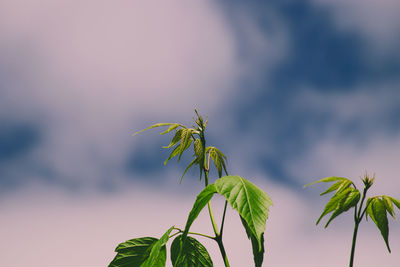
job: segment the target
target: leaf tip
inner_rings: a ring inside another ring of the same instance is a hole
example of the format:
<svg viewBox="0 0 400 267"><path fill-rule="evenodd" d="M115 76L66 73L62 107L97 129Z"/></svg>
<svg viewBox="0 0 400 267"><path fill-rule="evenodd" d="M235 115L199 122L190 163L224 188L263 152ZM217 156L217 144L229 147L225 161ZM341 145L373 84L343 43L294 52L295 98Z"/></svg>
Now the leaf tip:
<svg viewBox="0 0 400 267"><path fill-rule="evenodd" d="M311 182L313 183L309 183L303 186L303 188L305 188L315 184L317 182Z"/></svg>

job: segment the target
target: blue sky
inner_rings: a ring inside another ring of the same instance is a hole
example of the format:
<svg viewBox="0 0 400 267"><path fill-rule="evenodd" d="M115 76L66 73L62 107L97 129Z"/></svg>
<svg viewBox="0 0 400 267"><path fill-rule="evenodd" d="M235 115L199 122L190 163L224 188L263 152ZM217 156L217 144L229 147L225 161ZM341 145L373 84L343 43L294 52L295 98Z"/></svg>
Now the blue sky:
<svg viewBox="0 0 400 267"><path fill-rule="evenodd" d="M168 153L160 148L170 140L154 131L132 137L133 132L159 121L191 123L194 107L209 118L208 142L218 147L228 156L228 172L248 178L265 190L275 202L266 232L267 248L264 266L322 266L341 266L347 263L351 232L350 216L339 217L326 231L314 224L325 201L318 196L319 188L303 190L303 185L318 178L335 175L356 179L366 171L377 174L374 194L388 194L399 199L400 113L400 25L398 1L318 0L298 1L219 1L188 2L177 0L159 2L151 1L42 1L4 0L5 14L0 17L0 208L2 214L0 247L7 255L0 260L2 266L23 266L28 262L43 266L54 266L40 261L45 257L54 260L66 250L75 256L56 266L71 266L82 262L86 266L106 266L112 257L115 245L127 239L144 235L159 235L172 224L182 225L196 193L201 189L194 172L188 174L181 186L178 182L184 167L176 162L163 166ZM390 237L392 254L386 253L384 243L371 223L364 224L357 253L360 266L394 266L400 260L400 226L393 220ZM249 260L249 245L244 236L229 237L233 266L244 266ZM17 257L22 237L32 250L23 257ZM240 226L232 213L230 228L234 236ZM207 218L202 216L197 227L209 231ZM180 206L168 215L169 206ZM337 251L338 259L332 257L331 250ZM219 265L217 250L211 248ZM293 257L282 257L289 250Z"/></svg>

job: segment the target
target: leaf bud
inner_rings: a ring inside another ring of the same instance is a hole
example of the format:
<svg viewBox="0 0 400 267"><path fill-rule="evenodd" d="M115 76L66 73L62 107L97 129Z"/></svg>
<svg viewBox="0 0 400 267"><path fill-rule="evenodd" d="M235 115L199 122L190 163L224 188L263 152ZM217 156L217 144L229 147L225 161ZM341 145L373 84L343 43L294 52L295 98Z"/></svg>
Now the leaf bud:
<svg viewBox="0 0 400 267"><path fill-rule="evenodd" d="M362 180L366 189L368 189L372 186L375 179L375 173L372 177L371 179L370 176L366 173L365 172L364 178Z"/></svg>

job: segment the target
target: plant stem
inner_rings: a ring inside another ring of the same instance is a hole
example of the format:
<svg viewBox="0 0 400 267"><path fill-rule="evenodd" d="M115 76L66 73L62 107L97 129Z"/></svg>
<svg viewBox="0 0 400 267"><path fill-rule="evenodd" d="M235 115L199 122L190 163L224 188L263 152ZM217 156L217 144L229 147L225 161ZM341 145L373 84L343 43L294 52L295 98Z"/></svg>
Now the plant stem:
<svg viewBox="0 0 400 267"><path fill-rule="evenodd" d="M188 232L188 234L201 236L207 238L215 240L215 237L214 237L204 234L193 232Z"/></svg>
<svg viewBox="0 0 400 267"><path fill-rule="evenodd" d="M228 201L226 200L224 205L224 209L222 219L220 230L220 234L222 238L224 225L225 219L225 218L227 207ZM226 175L228 175L227 171L225 169Z"/></svg>
<svg viewBox="0 0 400 267"><path fill-rule="evenodd" d="M354 255L355 251L356 241L358 229L359 223L356 222L354 228L352 243L351 253L350 258L350 262L349 267L353 267Z"/></svg>
<svg viewBox="0 0 400 267"><path fill-rule="evenodd" d="M358 211L357 210L357 205L353 208L355 209L354 214L354 221L355 221L353 234L351 251L349 267L353 267L354 258L355 252L356 241L358 229L360 223L365 213L366 207L364 209L362 213L363 204L366 196L367 190L368 192L369 187L364 187L363 193Z"/></svg>
<svg viewBox="0 0 400 267"><path fill-rule="evenodd" d="M219 234L215 221L211 204L211 202L208 202L207 205L208 205L208 209L210 218L214 232L216 237L220 235ZM204 168L203 168L205 176L205 185L207 188L208 182L208 171Z"/></svg>
<svg viewBox="0 0 400 267"><path fill-rule="evenodd" d="M212 209L211 202L208 202L208 209L210 218L214 232L215 236L214 240L217 242L220 250L221 255L224 261L225 267L230 267L229 263L225 250L222 239L222 236L218 231L217 225L216 225ZM207 164L204 159L206 158L206 142L204 134L204 130L205 128L203 125L199 134L203 149L203 160L201 164L200 165L201 170L204 172L205 178L205 187L207 187L209 183L209 173L210 159L208 156ZM225 213L225 209L224 212L223 219L224 221ZM222 226L221 227L223 230Z"/></svg>
<svg viewBox="0 0 400 267"><path fill-rule="evenodd" d="M209 214L211 221L214 232L216 236L216 237L220 236L220 233L218 231L217 224L216 226L215 220L213 214L211 203L212 202L208 202L208 206Z"/></svg>
<svg viewBox="0 0 400 267"><path fill-rule="evenodd" d="M225 201L224 209L222 219L220 230L220 234L222 238L223 232L224 224L226 212L228 201Z"/></svg>
<svg viewBox="0 0 400 267"><path fill-rule="evenodd" d="M210 236L205 234L194 232L188 232L188 234L201 236L207 238L215 240L215 237ZM178 228L173 228L178 231L170 236L169 237L169 238L173 238L172 237L184 232L182 229Z"/></svg>
<svg viewBox="0 0 400 267"><path fill-rule="evenodd" d="M216 240L218 244L221 254L222 257L224 261L225 267L230 267L229 263L225 250L222 240L222 236L220 235L216 237Z"/></svg>
<svg viewBox="0 0 400 267"><path fill-rule="evenodd" d="M361 214L361 212L363 203L365 199L368 188L364 188L362 197L359 209L357 216L357 218L360 222L362 218L362 217L364 214L365 213Z"/></svg>
<svg viewBox="0 0 400 267"><path fill-rule="evenodd" d="M220 250L221 255L224 261L225 267L230 267L228 259L226 253L223 243L222 238L222 231L218 233L218 229L214 218L212 209L211 202L208 202L208 207L210 219L212 224L215 236L214 240L217 242ZM205 174L206 185L207 187L208 177L208 172L204 167L203 169ZM223 221L221 222L224 222L224 219L226 210L226 206L225 206L223 218ZM221 226L221 230L223 230L223 223Z"/></svg>

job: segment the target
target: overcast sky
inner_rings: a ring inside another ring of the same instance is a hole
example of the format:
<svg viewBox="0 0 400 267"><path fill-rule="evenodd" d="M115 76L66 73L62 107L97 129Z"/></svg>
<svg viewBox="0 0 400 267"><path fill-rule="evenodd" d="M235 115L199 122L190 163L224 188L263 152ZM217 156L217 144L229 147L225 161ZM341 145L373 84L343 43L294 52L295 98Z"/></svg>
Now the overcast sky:
<svg viewBox="0 0 400 267"><path fill-rule="evenodd" d="M361 187L359 178L365 171L376 174L375 186L369 191L373 195L387 194L400 199L400 53L400 2L396 0L208 1L58 0L1 0L0 10L0 266L14 267L27 266L107 266L114 256L116 244L132 238L146 236L160 237L172 224L183 228L196 194L203 188L195 172L189 172L180 186L179 180L185 166L173 162L164 167L163 162L169 153L160 148L169 142L168 136L159 136L157 130L132 137L132 133L157 122L179 122L191 126L195 108L209 119L207 132L209 144L215 145L228 156L228 172L247 178L267 192L274 202L267 222L264 266L334 267L347 265L352 235L352 214L344 214L334 220L327 229L314 225L328 198L318 196L325 186L303 189L303 185L325 176L343 176L353 179ZM392 253L388 253L379 232L371 221L361 223L355 259L356 266L369 267L375 266L396 267L400 261L400 222L390 219L390 242ZM252 266L251 246L234 211L228 210L225 235L227 251L232 267ZM213 232L205 211L192 228L208 233ZM212 256L216 266L223 266L217 246L202 239ZM223 199L215 199L216 214L222 211ZM192 156L188 152L183 164Z"/></svg>

